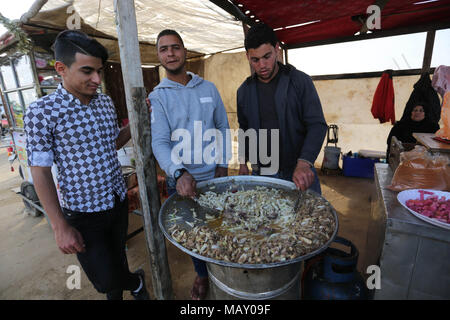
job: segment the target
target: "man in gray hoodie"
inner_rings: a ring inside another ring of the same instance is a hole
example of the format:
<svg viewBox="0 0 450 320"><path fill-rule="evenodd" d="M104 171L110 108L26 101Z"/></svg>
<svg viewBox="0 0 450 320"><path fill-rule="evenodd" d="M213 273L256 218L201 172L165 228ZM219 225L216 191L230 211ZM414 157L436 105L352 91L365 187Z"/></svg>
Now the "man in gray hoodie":
<svg viewBox="0 0 450 320"><path fill-rule="evenodd" d="M160 166L167 174L167 182L169 195L176 191L179 195L192 197L196 195L196 182L210 179L227 175L227 153L229 126L226 112L219 93L214 84L186 70L185 64L187 51L179 34L172 30L164 30L157 36L157 49L158 59L167 72L167 77L162 80L149 95L152 110L151 117L152 147L156 158ZM191 294L192 298L197 300L205 298L208 285L208 275L205 263L192 257L197 274Z"/></svg>

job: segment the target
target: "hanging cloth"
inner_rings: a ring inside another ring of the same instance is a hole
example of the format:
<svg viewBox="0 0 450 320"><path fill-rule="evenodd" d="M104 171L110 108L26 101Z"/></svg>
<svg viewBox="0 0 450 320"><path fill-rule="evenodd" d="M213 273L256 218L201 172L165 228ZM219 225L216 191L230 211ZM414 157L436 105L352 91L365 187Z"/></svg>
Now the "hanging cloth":
<svg viewBox="0 0 450 320"><path fill-rule="evenodd" d="M436 132L435 136L442 139L450 140L450 67L442 65L435 69L435 71L433 76L432 85L435 90L441 95L443 99L441 111L441 117L443 126L440 130Z"/></svg>
<svg viewBox="0 0 450 320"><path fill-rule="evenodd" d="M383 72L383 73L380 81L375 92L371 110L372 114L375 119L379 119L380 123L384 123L390 121L393 125L395 122L395 107L394 92L392 76L392 70L387 70Z"/></svg>
<svg viewBox="0 0 450 320"><path fill-rule="evenodd" d="M443 99L445 94L445 93L450 90L450 66L441 65L435 69L432 80L432 87L440 94Z"/></svg>
<svg viewBox="0 0 450 320"><path fill-rule="evenodd" d="M406 117L410 118L412 109L419 103L426 104L427 110L427 117L429 121L433 122L438 123L440 118L441 108L439 97L435 90L432 86L432 82L428 73L423 73L418 81L414 84L414 88L407 103L406 104L405 111L401 119L402 121Z"/></svg>

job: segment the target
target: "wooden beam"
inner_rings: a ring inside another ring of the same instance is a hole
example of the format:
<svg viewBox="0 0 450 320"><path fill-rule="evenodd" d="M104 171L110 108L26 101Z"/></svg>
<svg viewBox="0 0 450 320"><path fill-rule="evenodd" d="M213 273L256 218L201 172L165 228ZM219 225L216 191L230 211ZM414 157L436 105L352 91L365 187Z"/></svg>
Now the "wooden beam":
<svg viewBox="0 0 450 320"><path fill-rule="evenodd" d="M246 37L249 30L250 29L248 25L244 22L242 22L243 30L244 34L244 38Z"/></svg>
<svg viewBox="0 0 450 320"><path fill-rule="evenodd" d="M114 0L114 4L121 62L122 67L128 113L136 161L136 172L138 180L142 214L144 219L144 228L149 255L154 293L157 299L173 299L172 285L165 244L165 239L158 223L158 215L160 208L160 202L156 171L156 163L151 146L151 139L150 114L145 102L146 92L144 87L139 47L134 0L125 1Z"/></svg>
<svg viewBox="0 0 450 320"><path fill-rule="evenodd" d="M0 86L0 98L4 107L5 112L8 122L8 123L11 128L16 126L15 125L14 120L9 104L6 103L6 98L2 91L1 84Z"/></svg>
<svg viewBox="0 0 450 320"><path fill-rule="evenodd" d="M243 20L242 22L243 31L244 35L244 39L245 39L250 28L249 27ZM254 70L251 65L249 60L248 62L249 64L250 74L253 75L254 71ZM244 46L245 48L245 43Z"/></svg>
<svg viewBox="0 0 450 320"><path fill-rule="evenodd" d="M28 11L21 15L20 22L24 24L26 23L37 14L48 1L49 0L36 0L29 9Z"/></svg>
<svg viewBox="0 0 450 320"><path fill-rule="evenodd" d="M362 26L360 30L360 34L367 34L368 29L367 26L367 20L368 16L366 14L366 17L360 22L362 22ZM390 0L375 0L374 5L378 6L380 8L380 12L382 11L384 7L387 3Z"/></svg>
<svg viewBox="0 0 450 320"><path fill-rule="evenodd" d="M431 30L433 31L428 31L427 34L425 48L423 61L422 70L423 73L429 72L431 65L432 56L435 38L435 30Z"/></svg>
<svg viewBox="0 0 450 320"><path fill-rule="evenodd" d="M243 13L239 8L230 1L226 0L211 0L209 1L213 3L227 12L231 15L235 17L236 20L241 21L251 26L255 24L255 21L254 21Z"/></svg>
<svg viewBox="0 0 450 320"><path fill-rule="evenodd" d="M57 33L67 30L68 29L53 27L43 25L39 25L31 23L25 23L27 24L23 24L23 26L26 26L45 30L54 31ZM112 36L108 36L103 34L94 34L85 32L87 35L93 38L109 40L117 41L118 39ZM140 41L139 43L143 45L147 45L149 46L156 47L157 46L153 43L146 41Z"/></svg>
<svg viewBox="0 0 450 320"><path fill-rule="evenodd" d="M347 42L380 38L401 35L410 34L435 30L450 28L450 20L441 22L428 24L419 26L411 27L398 28L393 30L376 30L371 33L355 36L348 36L337 38L321 40L287 45L287 49L292 49L315 46Z"/></svg>
<svg viewBox="0 0 450 320"><path fill-rule="evenodd" d="M351 73L343 74L321 75L311 76L312 80L328 80L351 79L355 79L381 77L384 71L377 71L373 72ZM392 70L392 76L395 77L401 76L422 75L422 69L411 69L407 70ZM433 74L435 69L431 67L428 73Z"/></svg>

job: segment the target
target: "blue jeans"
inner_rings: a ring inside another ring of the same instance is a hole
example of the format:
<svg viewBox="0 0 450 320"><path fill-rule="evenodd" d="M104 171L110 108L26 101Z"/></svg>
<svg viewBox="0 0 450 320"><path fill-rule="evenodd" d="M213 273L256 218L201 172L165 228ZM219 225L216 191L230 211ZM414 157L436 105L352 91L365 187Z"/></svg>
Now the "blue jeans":
<svg viewBox="0 0 450 320"><path fill-rule="evenodd" d="M194 257L191 257L192 260L194 265L194 268L199 277L207 277L208 275L206 264L205 262L201 260ZM176 180L170 177L167 177L166 180L168 195L170 196L175 193L176 193Z"/></svg>
<svg viewBox="0 0 450 320"><path fill-rule="evenodd" d="M286 171L280 171L277 173L273 175L268 175L267 177L282 179L284 180L293 182L292 178L293 174L293 171L288 170ZM312 184L308 189L309 189L316 192L321 195L321 190L320 183L318 177L317 172L315 168L311 168L314 174L314 180ZM259 172L252 171L252 175L256 176L260 176Z"/></svg>

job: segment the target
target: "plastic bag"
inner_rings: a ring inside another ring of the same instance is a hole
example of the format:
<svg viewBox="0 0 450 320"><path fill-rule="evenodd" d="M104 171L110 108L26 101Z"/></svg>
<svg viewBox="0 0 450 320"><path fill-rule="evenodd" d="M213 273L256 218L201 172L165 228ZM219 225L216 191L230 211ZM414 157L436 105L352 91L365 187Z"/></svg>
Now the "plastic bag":
<svg viewBox="0 0 450 320"><path fill-rule="evenodd" d="M400 155L400 163L395 172L391 184L387 188L393 191L401 191L409 189L425 189L444 190L448 191L448 186L450 186L447 181L450 177L450 173L447 167L449 161L448 158L441 156L431 156L423 146L416 146L413 150L406 152L402 152Z"/></svg>

